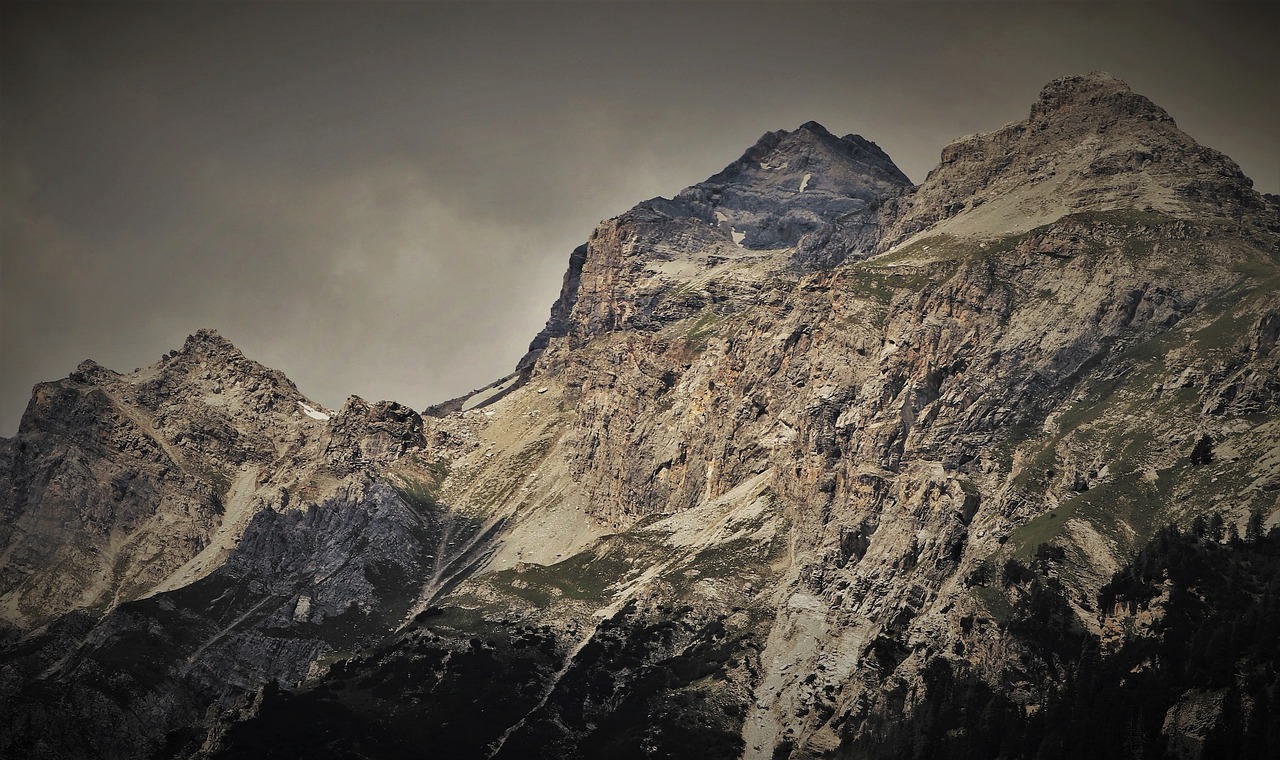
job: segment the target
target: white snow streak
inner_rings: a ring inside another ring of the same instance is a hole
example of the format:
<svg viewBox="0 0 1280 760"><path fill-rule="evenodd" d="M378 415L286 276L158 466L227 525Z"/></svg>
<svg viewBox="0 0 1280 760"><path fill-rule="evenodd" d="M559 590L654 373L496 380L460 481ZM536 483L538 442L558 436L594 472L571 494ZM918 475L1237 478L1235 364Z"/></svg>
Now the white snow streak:
<svg viewBox="0 0 1280 760"><path fill-rule="evenodd" d="M812 177L812 173L806 173L799 188L799 192L803 193L804 192Z"/></svg>
<svg viewBox="0 0 1280 760"><path fill-rule="evenodd" d="M299 400L298 403L302 408L305 414L312 419L326 421L330 419L329 415L314 408Z"/></svg>

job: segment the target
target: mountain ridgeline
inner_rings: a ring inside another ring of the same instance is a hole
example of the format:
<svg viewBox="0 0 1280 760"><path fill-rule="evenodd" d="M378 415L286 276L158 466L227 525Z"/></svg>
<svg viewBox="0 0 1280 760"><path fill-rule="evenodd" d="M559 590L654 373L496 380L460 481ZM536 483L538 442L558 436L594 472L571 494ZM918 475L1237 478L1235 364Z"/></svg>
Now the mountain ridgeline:
<svg viewBox="0 0 1280 760"><path fill-rule="evenodd" d="M715 177L601 223L571 256L559 299L512 376L423 412L355 398L331 411L206 329L154 365L123 375L86 361L66 379L37 386L18 433L0 445L0 754L34 758L850 758L1258 758L1280 746L1280 586L1280 203L1256 192L1233 161L1182 133L1166 112L1105 73L1047 84L1025 120L946 146L940 165L915 187L873 142L813 124L767 134Z"/></svg>

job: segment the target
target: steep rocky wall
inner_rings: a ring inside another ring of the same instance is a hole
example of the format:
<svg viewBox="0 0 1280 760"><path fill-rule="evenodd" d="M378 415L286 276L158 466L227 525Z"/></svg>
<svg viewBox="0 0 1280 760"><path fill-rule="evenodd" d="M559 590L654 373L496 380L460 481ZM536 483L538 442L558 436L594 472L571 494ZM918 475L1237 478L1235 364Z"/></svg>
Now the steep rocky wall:
<svg viewBox="0 0 1280 760"><path fill-rule="evenodd" d="M1076 215L1027 234L984 243L932 238L894 255L803 278L770 282L752 305L717 322L707 335L695 335L692 318L665 332L606 334L554 367L554 340L541 365L551 377L563 373L575 413L567 422L568 460L597 519L624 528L647 515L695 509L761 471L773 472L775 491L794 517L792 576L779 590L778 629L806 625L832 642L797 659L791 636L778 639L774 673L762 674L770 692L755 718L778 732L758 739L765 756L777 741L826 747L854 704L875 703L887 679L914 685L925 664L961 635L945 609L984 609L963 590L962 578L979 563L1014 552L1026 557L1035 544L1016 529L1092 486L1124 491L1152 470L1186 500L1116 503L1114 515L1077 519L1042 536L1071 548L1071 598L1090 600L1107 576L1095 568L1112 567L1160 521L1211 505L1187 463L1193 441L1151 446L1132 437L1222 424L1204 411L1223 390L1206 382L1192 395L1136 407L1115 393L1095 399L1096 387L1150 368L1140 362L1227 319L1250 323L1254 337L1240 337L1231 376L1252 378L1252 411L1273 414L1280 397L1257 386L1276 357L1256 354L1249 369L1239 364L1251 344L1266 345L1275 305L1267 293L1276 265L1266 252L1216 242L1217 230L1156 215ZM1206 336L1187 340L1182 360L1199 367L1218 366L1218 347ZM922 653L887 664L867 655L877 640ZM1236 439L1255 450L1275 444L1274 432L1245 426ZM1242 489L1229 510L1240 521L1263 495ZM816 723L811 705L835 694L833 706ZM1180 372L1153 372L1151 383L1174 385ZM1152 401L1150 387L1130 377L1139 400ZM818 610L785 601L796 595L820 600ZM968 642L971 651L1001 650L996 642ZM995 654L988 666L1005 667Z"/></svg>
<svg viewBox="0 0 1280 760"><path fill-rule="evenodd" d="M768 756L781 741L798 753L827 751L839 744L866 711L904 711L922 697L928 663L954 649L976 653L965 664L1026 704L1044 697L1046 670L1009 674L1010 646L997 625L1005 604L987 586L966 584L967 575L1051 543L1067 552L1061 575L1073 610L1086 627L1098 625L1089 605L1110 572L1163 521L1221 509L1238 525L1254 509L1273 510L1275 426L1258 423L1277 409L1272 356L1248 348L1266 345L1275 309L1275 219L1249 215L1254 194L1229 161L1194 144L1157 108L1108 77L1089 77L1050 84L1028 122L948 148L943 165L916 194L964 198L973 226L937 224L962 208L925 217L897 211L901 231L912 217L930 231L877 258L802 277L765 263L746 291L717 290L714 283L696 282L712 303L657 326L596 319L592 304L642 304L649 313L664 312L652 290L636 291L641 265L589 247L569 331L577 340L549 339L533 373L563 380L574 410L565 430L566 458L598 520L622 529L650 515L690 510L766 470L793 520L791 566L775 597L778 611L755 708L747 718L748 756ZM1004 163L1050 160L1058 177L1032 208L1025 203L1025 168ZM1241 456L1212 475L1191 462L1193 445L1204 434ZM1159 140L1167 166L1145 160L1104 171L1130 140ZM1225 189L1211 198L1186 191L1201 180ZM820 654L804 649L804 636L830 641ZM963 631L955 621L966 616L989 623ZM668 287L672 314L687 295ZM977 184L958 186L948 171Z"/></svg>

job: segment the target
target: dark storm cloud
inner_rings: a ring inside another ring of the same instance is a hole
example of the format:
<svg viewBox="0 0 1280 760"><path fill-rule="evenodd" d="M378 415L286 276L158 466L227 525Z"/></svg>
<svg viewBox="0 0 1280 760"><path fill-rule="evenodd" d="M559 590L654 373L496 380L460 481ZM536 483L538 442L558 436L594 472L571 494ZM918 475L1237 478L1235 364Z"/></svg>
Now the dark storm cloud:
<svg viewBox="0 0 1280 760"><path fill-rule="evenodd" d="M1107 69L1168 109L1188 133L1238 160L1263 191L1280 192L1272 13L1266 5L875 3L817 4L285 4L263 5L3 6L2 255L0 433L13 433L33 382L63 376L85 356L122 371L150 363L200 326L216 327L251 356L290 375L305 393L332 407L351 393L426 406L507 373L545 318L571 249L600 221L654 195L669 195L722 169L765 131L817 119L838 133L856 132L880 143L913 179L921 181L949 140L1023 117L1042 83L1065 74Z"/></svg>

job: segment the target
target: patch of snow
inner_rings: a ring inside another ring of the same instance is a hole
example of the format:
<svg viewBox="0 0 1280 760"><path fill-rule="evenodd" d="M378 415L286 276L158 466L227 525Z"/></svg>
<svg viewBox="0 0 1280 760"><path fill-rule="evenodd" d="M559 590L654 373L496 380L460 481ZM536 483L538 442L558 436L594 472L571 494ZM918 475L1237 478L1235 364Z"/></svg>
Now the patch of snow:
<svg viewBox="0 0 1280 760"><path fill-rule="evenodd" d="M545 386L540 388L536 391L538 394L542 394L546 393L549 389L549 388Z"/></svg>
<svg viewBox="0 0 1280 760"><path fill-rule="evenodd" d="M812 173L806 173L799 188L799 192L803 193L806 189L812 177Z"/></svg>
<svg viewBox="0 0 1280 760"><path fill-rule="evenodd" d="M716 210L715 217L719 225L720 229L728 231L736 245L741 246L745 236L745 232L738 232L732 225L732 221L723 212Z"/></svg>
<svg viewBox="0 0 1280 760"><path fill-rule="evenodd" d="M330 420L330 416L312 407L301 401L297 402L302 408L307 417L318 420L325 421Z"/></svg>

